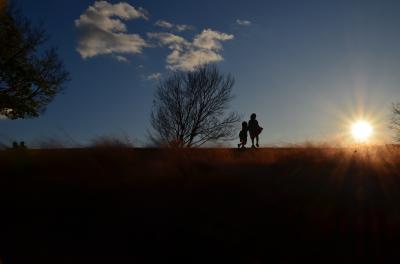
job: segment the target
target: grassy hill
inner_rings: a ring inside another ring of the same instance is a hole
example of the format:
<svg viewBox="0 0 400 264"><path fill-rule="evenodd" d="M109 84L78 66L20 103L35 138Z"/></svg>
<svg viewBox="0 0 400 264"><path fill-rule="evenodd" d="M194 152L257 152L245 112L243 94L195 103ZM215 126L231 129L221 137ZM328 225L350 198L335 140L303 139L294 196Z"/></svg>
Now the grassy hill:
<svg viewBox="0 0 400 264"><path fill-rule="evenodd" d="M309 262L381 262L400 257L400 149L394 146L353 149L323 148L286 148L247 150L221 149L167 150L150 149L106 148L12 151L0 151L0 258L5 263L205 263L290 263L305 260Z"/></svg>

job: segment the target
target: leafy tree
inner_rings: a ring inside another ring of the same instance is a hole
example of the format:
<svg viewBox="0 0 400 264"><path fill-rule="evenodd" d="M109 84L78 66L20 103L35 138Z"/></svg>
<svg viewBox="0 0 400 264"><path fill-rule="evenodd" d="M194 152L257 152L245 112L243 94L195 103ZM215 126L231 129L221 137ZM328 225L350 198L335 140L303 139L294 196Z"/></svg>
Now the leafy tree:
<svg viewBox="0 0 400 264"><path fill-rule="evenodd" d="M53 99L62 89L65 82L69 80L69 74L64 68L63 64L59 59L54 48L47 49L41 47L47 40L44 30L39 27L35 27L14 8L6 6L0 14L0 114L10 119L26 118L39 116Z"/></svg>
<svg viewBox="0 0 400 264"><path fill-rule="evenodd" d="M174 73L164 81L160 82L155 95L151 117L151 124L154 131L150 137L153 142L159 145L166 145L180 147L191 147L200 146L207 142L215 142L219 140L230 139L235 135L236 128L239 118L237 114L233 112L228 112L228 107L232 97L231 93L234 82L232 75L224 75L220 73L216 66L210 65L200 67L195 71L183 73L183 72Z"/></svg>

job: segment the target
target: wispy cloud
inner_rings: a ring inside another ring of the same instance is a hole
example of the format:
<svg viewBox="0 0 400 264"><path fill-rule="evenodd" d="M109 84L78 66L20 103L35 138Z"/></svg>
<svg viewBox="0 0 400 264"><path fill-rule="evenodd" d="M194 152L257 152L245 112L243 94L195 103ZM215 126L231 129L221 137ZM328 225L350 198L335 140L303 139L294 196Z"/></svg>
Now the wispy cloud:
<svg viewBox="0 0 400 264"><path fill-rule="evenodd" d="M251 21L247 20L245 20L237 19L236 22L238 25L243 26L249 26L253 23Z"/></svg>
<svg viewBox="0 0 400 264"><path fill-rule="evenodd" d="M177 24L176 26L176 30L180 32L183 31L189 30L193 30L194 28L193 26L189 25L181 24Z"/></svg>
<svg viewBox="0 0 400 264"><path fill-rule="evenodd" d="M233 40L234 36L229 34L223 33L209 29L205 29L199 34L194 38L193 45L198 48L219 51L217 50L222 50L222 46L221 41Z"/></svg>
<svg viewBox="0 0 400 264"><path fill-rule="evenodd" d="M234 36L209 29L205 29L199 34L194 37L193 41L189 42L182 37L169 33L148 33L149 38L157 39L160 45L166 46L173 51L168 55L166 60L168 69L175 70L192 71L197 67L208 63L217 62L223 60L223 56L219 53L223 49L222 44L223 41L233 40Z"/></svg>
<svg viewBox="0 0 400 264"><path fill-rule="evenodd" d="M112 57L116 60L120 62L129 62L129 61L126 57L119 55L113 55Z"/></svg>
<svg viewBox="0 0 400 264"><path fill-rule="evenodd" d="M158 73L153 73L147 76L146 79L150 81L156 81L161 79L162 75L163 74L156 72Z"/></svg>
<svg viewBox="0 0 400 264"><path fill-rule="evenodd" d="M185 31L194 27L183 24L174 24L165 20L159 20L154 24L170 32L153 32L147 33L147 41L138 34L128 32L125 21L137 19L141 19L148 20L148 13L144 9L135 7L127 3L123 2L116 4L112 4L106 1L97 1L89 7L75 22L79 34L77 50L82 58L89 58L104 54L110 55L116 60L122 62L128 62L126 54L141 54L145 48L168 47L172 52L166 57L166 68L172 70L192 71L197 67L209 63L217 62L223 60L221 53L223 49L222 42L234 39L233 35L228 34L210 29L205 29L194 37L191 41L174 33ZM161 77L156 74L147 76L151 79Z"/></svg>
<svg viewBox="0 0 400 264"><path fill-rule="evenodd" d="M96 1L93 5L88 8L75 22L79 35L77 51L79 52L82 58L88 58L103 54L113 54L117 53L134 54L141 53L143 48L148 46L145 40L137 34L128 34L126 26L123 21L135 19L147 19L147 12L141 8L136 8L127 3L110 4L106 1Z"/></svg>
<svg viewBox="0 0 400 264"><path fill-rule="evenodd" d="M151 32L153 33L147 33L148 38L157 40L159 45L162 46L167 46L171 49L176 49L181 50L185 47L192 45L182 37L171 33L161 32L155 32L157 33Z"/></svg>
<svg viewBox="0 0 400 264"><path fill-rule="evenodd" d="M160 20L156 21L155 25L162 28L166 29L173 30L180 32L193 29L193 26L184 24L174 24L165 20Z"/></svg>
<svg viewBox="0 0 400 264"><path fill-rule="evenodd" d="M175 26L171 23L167 21L163 20L160 20L156 21L155 25L159 27L165 28L166 29L170 29L174 27Z"/></svg>

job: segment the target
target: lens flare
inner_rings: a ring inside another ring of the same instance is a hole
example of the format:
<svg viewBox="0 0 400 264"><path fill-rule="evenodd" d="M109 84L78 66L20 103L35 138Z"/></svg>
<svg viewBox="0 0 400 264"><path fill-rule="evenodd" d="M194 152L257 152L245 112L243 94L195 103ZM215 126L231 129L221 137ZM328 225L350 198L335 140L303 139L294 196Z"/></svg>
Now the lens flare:
<svg viewBox="0 0 400 264"><path fill-rule="evenodd" d="M368 140L372 134L373 130L371 124L365 121L356 121L351 127L351 132L354 139L358 142L364 142L368 141Z"/></svg>

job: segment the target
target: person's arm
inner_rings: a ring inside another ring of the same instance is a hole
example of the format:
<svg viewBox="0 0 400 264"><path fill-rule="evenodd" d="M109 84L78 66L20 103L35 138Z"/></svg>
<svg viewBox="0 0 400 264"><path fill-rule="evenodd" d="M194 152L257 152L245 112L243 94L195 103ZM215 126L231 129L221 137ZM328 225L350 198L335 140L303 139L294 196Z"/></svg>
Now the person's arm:
<svg viewBox="0 0 400 264"><path fill-rule="evenodd" d="M258 129L260 134L263 129L258 123L258 122L257 120L256 127L257 125L257 131Z"/></svg>

